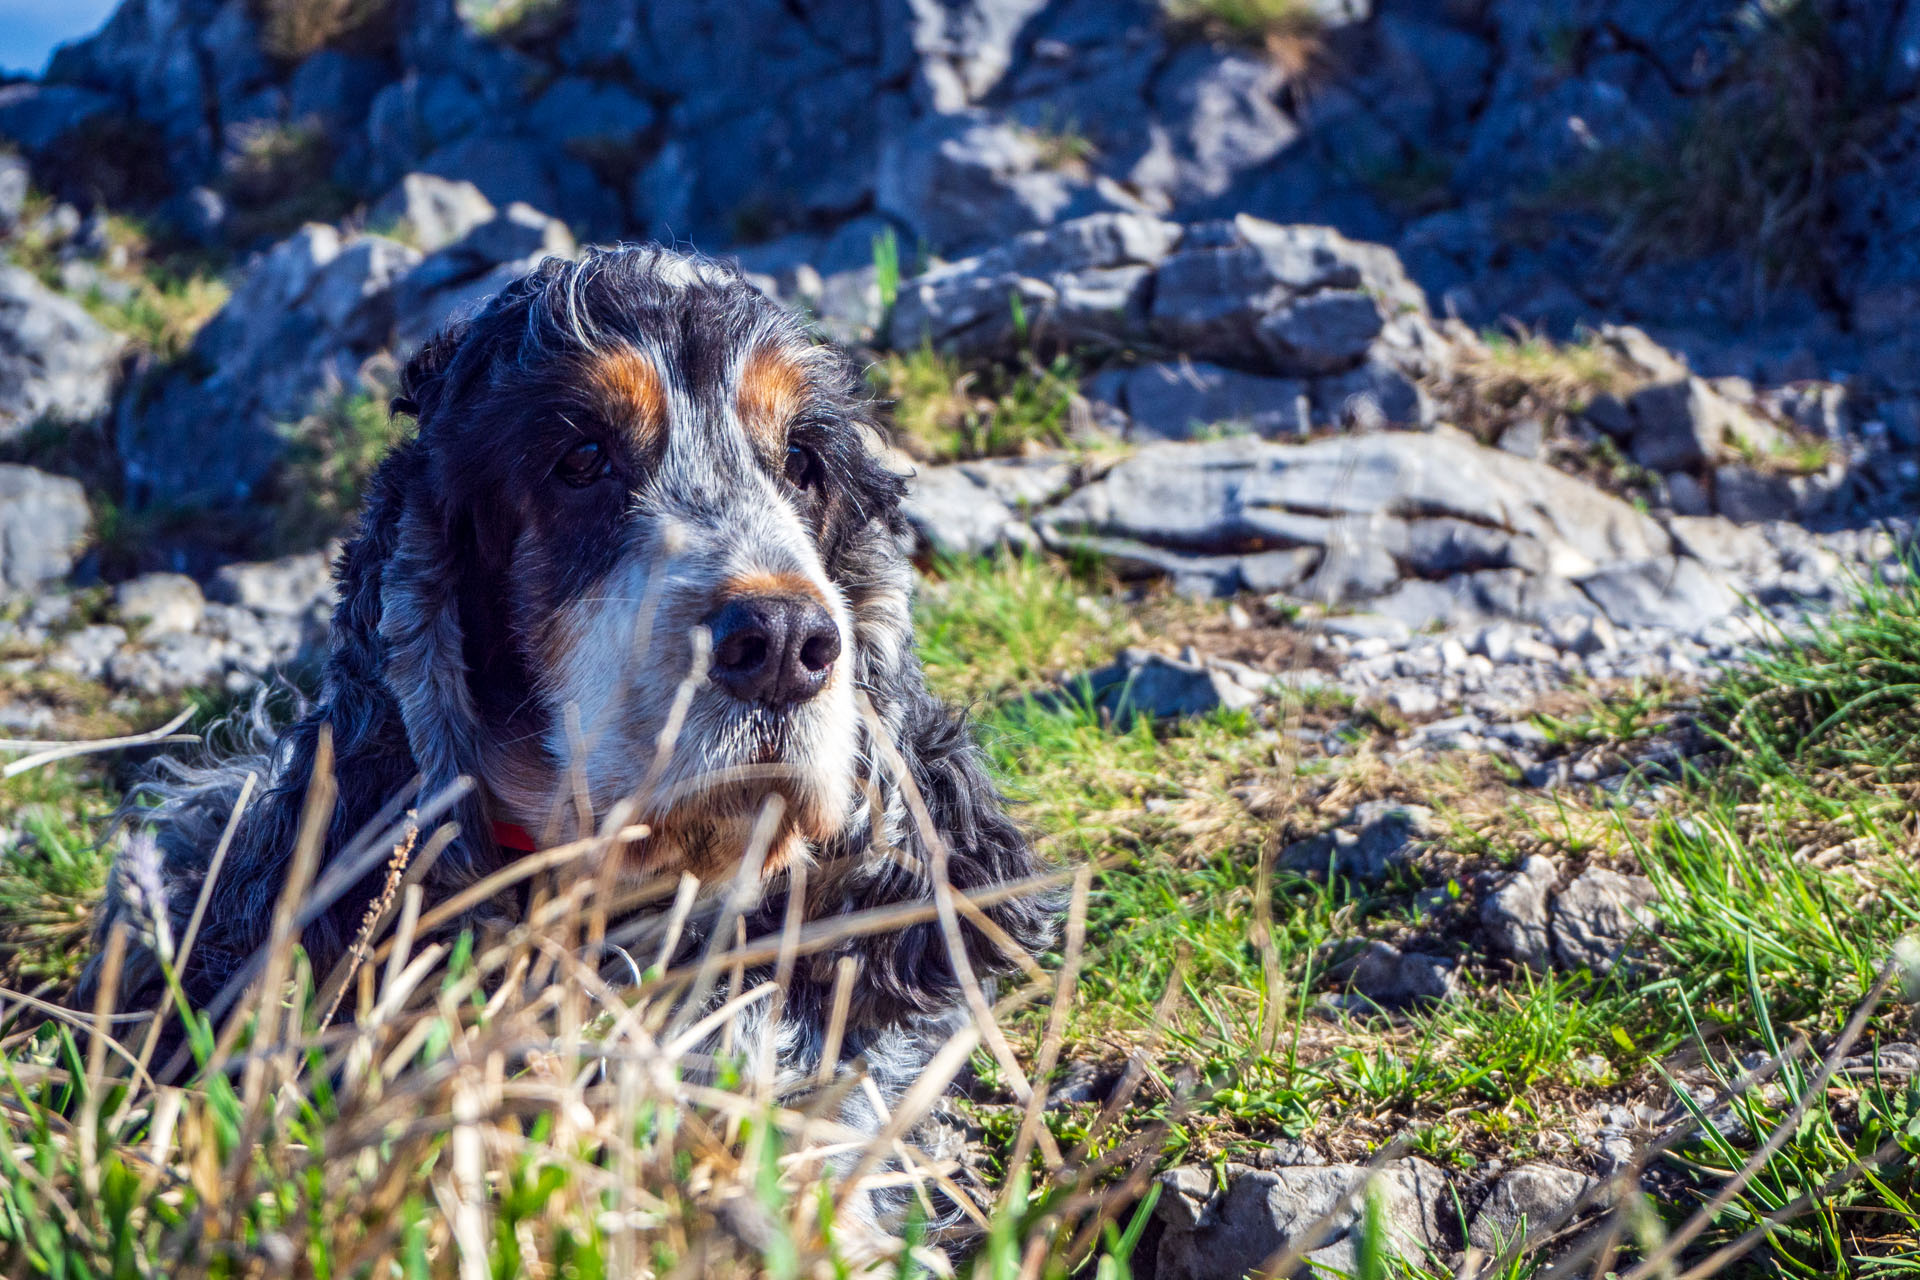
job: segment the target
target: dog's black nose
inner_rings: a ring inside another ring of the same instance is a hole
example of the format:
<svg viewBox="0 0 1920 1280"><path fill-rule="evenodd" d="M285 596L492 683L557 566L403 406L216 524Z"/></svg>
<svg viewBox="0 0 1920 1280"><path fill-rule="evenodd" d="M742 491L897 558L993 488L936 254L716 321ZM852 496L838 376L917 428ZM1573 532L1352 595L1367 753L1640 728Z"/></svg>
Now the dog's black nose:
<svg viewBox="0 0 1920 1280"><path fill-rule="evenodd" d="M712 639L710 678L736 698L784 707L810 699L822 690L841 651L840 633L831 615L815 600L788 596L746 596L730 601L706 620Z"/></svg>

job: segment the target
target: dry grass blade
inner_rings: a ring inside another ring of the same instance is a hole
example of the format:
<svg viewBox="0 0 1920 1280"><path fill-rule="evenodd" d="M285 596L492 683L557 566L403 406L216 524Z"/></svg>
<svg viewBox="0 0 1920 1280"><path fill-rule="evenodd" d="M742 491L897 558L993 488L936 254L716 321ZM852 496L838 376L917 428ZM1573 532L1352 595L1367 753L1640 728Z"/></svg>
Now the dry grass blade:
<svg viewBox="0 0 1920 1280"><path fill-rule="evenodd" d="M198 742L198 735L175 733L192 718L196 710L189 706L160 727L143 733L83 742L57 743L17 740L0 740L0 750L44 748L0 768L0 779L9 779L51 763L84 755L103 753L135 747L167 743Z"/></svg>

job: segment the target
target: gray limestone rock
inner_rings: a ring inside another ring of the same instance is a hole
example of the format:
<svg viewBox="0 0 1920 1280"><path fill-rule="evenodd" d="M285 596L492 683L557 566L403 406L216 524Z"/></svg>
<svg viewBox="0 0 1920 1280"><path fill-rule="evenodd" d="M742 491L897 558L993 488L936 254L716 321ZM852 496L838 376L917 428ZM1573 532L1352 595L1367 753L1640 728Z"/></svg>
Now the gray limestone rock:
<svg viewBox="0 0 1920 1280"><path fill-rule="evenodd" d="M1582 578L1578 585L1611 622L1620 627L1661 627L1695 633L1733 612L1740 602L1736 593L1719 574L1687 556L1622 564Z"/></svg>
<svg viewBox="0 0 1920 1280"><path fill-rule="evenodd" d="M1238 710L1253 706L1261 699L1267 681L1256 673L1219 661L1187 661L1144 650L1128 648L1113 664L1084 676L1084 685L1069 686L1075 693L1082 687L1099 705L1124 723L1138 716L1172 719L1206 714L1219 709Z"/></svg>
<svg viewBox="0 0 1920 1280"><path fill-rule="evenodd" d="M1375 885L1406 864L1441 833L1432 811L1422 806L1388 801L1367 801L1354 808L1334 828L1288 846L1280 855L1279 866L1288 870L1317 875L1331 874Z"/></svg>
<svg viewBox="0 0 1920 1280"><path fill-rule="evenodd" d="M408 174L368 211L368 226L379 232L390 228L422 252L433 253L454 243L496 215L496 208L473 183L419 172Z"/></svg>
<svg viewBox="0 0 1920 1280"><path fill-rule="evenodd" d="M196 630L204 616L206 601L198 584L190 577L173 573L148 573L118 584L114 591L114 611L124 621L151 633Z"/></svg>
<svg viewBox="0 0 1920 1280"><path fill-rule="evenodd" d="M103 327L74 301L47 290L28 270L0 263L0 441L14 437L41 418L64 424L98 418L110 405L118 383L124 339Z"/></svg>
<svg viewBox="0 0 1920 1280"><path fill-rule="evenodd" d="M1593 1178L1576 1171L1541 1163L1530 1163L1511 1170L1499 1179L1468 1224L1468 1243L1495 1255L1522 1234L1529 1240L1539 1237L1547 1225L1569 1211L1594 1184Z"/></svg>
<svg viewBox="0 0 1920 1280"><path fill-rule="evenodd" d="M13 464L0 464L0 596L32 591L69 573L87 536L92 516L82 485L72 479Z"/></svg>
<svg viewBox="0 0 1920 1280"><path fill-rule="evenodd" d="M1549 928L1549 898L1560 874L1556 865L1548 858L1537 854L1529 856L1518 869L1499 878L1480 903L1479 920L1495 949L1537 972L1546 972L1551 966L1552 955Z"/></svg>
<svg viewBox="0 0 1920 1280"><path fill-rule="evenodd" d="M1216 1280L1248 1274L1290 1246L1314 1244L1304 1255L1307 1262L1328 1274L1353 1274L1365 1221L1365 1199L1370 1187L1381 1208L1386 1250L1414 1261L1444 1241L1441 1215L1446 1183L1439 1170L1421 1159L1405 1159L1371 1170L1356 1165L1307 1165L1265 1170L1226 1165L1227 1189L1216 1192L1210 1169L1181 1166L1159 1176L1164 1190L1156 1212L1164 1227L1155 1261L1160 1280ZM1324 1218L1326 1223L1316 1242L1306 1237Z"/></svg>
<svg viewBox="0 0 1920 1280"><path fill-rule="evenodd" d="M331 555L326 551L299 554L272 561L228 564L216 572L207 589L208 598L224 604L233 604L262 615L297 616L318 608L330 608L334 598Z"/></svg>
<svg viewBox="0 0 1920 1280"><path fill-rule="evenodd" d="M1563 969L1588 969L1600 976L1607 974L1622 956L1636 932L1653 927L1656 919L1651 908L1658 896L1652 884L1643 877L1625 875L1603 868L1590 868L1569 884L1553 899L1550 924L1554 959Z"/></svg>

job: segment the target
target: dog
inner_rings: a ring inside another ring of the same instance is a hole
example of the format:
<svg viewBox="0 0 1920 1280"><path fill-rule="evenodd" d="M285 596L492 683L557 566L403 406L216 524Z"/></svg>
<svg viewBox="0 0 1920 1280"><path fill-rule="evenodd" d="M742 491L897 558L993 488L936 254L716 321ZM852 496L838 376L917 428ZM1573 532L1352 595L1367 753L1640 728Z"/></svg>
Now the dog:
<svg viewBox="0 0 1920 1280"><path fill-rule="evenodd" d="M621 847L620 874L637 879L690 872L711 886L734 877L750 845L762 850L762 896L745 918L748 937L779 933L795 868L804 863L807 920L933 899L937 865L960 893L1023 885L982 907L999 940L962 921L966 965L958 967L936 920L844 942L797 965L770 1036L783 1075L800 1080L820 1071L841 956L857 962L838 1058L861 1061L888 1100L899 1097L966 1013L963 968L988 981L1050 946L1061 907L1041 861L1005 808L964 719L929 693L914 650L904 481L875 450L882 433L856 365L722 262L656 247L624 246L546 262L423 345L404 367L392 409L418 426L376 469L357 531L336 562L338 597L318 696L266 753L160 770L132 818L147 829L173 938L204 893L205 916L181 982L189 1002L207 1008L247 980L288 879L324 734L338 786L314 878L324 883L357 832L398 811L405 797L457 794L458 834L423 878L429 906L540 849L587 835L624 801L650 833ZM376 866L305 924L300 938L318 976L342 960L385 877ZM150 943L131 943L118 983L118 1008L153 1007L164 980ZM139 873L122 853L112 870L95 937L138 919ZM262 779L212 884L206 880L250 770ZM848 1122L877 1130L880 1114L854 1090ZM75 995L84 1008L104 981L97 957ZM680 951L692 956L705 940L690 927Z"/></svg>

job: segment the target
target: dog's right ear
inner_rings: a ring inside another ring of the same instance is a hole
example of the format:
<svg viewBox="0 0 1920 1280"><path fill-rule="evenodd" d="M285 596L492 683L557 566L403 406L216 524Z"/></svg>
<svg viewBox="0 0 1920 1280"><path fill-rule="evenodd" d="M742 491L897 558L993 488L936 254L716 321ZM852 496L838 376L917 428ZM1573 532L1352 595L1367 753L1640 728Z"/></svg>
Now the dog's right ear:
<svg viewBox="0 0 1920 1280"><path fill-rule="evenodd" d="M449 367L465 340L470 326L465 322L457 322L449 325L424 343L407 362L401 374L399 389L388 405L392 413L410 415L418 421L431 415L442 396Z"/></svg>

